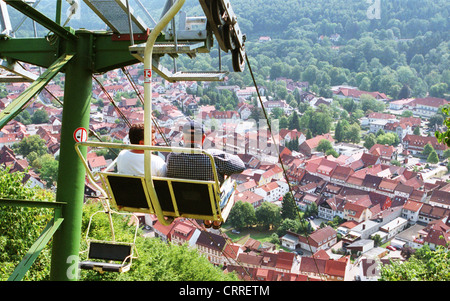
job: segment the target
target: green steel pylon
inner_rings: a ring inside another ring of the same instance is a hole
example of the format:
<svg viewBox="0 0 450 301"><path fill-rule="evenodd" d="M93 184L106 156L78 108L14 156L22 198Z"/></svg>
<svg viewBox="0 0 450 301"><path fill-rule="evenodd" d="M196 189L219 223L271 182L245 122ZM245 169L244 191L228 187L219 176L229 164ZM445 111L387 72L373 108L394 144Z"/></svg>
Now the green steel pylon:
<svg viewBox="0 0 450 301"><path fill-rule="evenodd" d="M137 59L130 55L129 51L130 41L111 41L111 35L107 33L95 32L87 30L74 30L70 28L64 28L24 2L15 0L3 0L8 4L51 31L52 35L46 38L7 38L0 40L0 57L10 60L28 63L49 69L50 75L32 84L37 87L29 90L27 95L21 95L20 99L8 107L1 126L7 123L49 80L60 71L65 72L65 81L60 153L56 201L65 203L62 214L64 221L54 235L51 268L50 280L78 280L78 258L80 245L82 208L84 197L85 169L75 150L74 131L79 128L89 129L90 104L92 89L92 74L103 72L138 63ZM61 0L57 0L57 13L56 20L60 20ZM59 66L57 70L53 70L55 64Z"/></svg>

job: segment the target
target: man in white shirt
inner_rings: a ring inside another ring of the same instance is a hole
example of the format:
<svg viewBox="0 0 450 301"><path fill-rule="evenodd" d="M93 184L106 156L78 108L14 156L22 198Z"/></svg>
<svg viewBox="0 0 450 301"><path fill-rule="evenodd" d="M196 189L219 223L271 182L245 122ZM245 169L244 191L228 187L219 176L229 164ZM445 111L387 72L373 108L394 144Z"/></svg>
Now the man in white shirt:
<svg viewBox="0 0 450 301"><path fill-rule="evenodd" d="M119 154L116 162L117 166L118 173L139 176L145 175L144 164L144 151L132 149L133 150L122 150ZM144 145L144 128L143 124L133 124L129 131L129 139L131 144L139 144ZM156 155L152 154L151 157L151 161L152 175L162 177L166 175L166 164L162 158ZM155 130L153 127L152 136L152 144L155 145Z"/></svg>

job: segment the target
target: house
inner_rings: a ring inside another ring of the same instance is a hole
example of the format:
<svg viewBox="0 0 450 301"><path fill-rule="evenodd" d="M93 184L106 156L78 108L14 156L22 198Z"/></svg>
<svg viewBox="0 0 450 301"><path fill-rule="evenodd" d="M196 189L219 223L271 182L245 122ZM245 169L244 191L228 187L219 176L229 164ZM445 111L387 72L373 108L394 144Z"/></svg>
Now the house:
<svg viewBox="0 0 450 301"><path fill-rule="evenodd" d="M326 259L304 256L301 260L299 269L300 273L308 276L314 278L326 281L338 281L351 280L346 278L349 273L348 272L350 268L349 259L346 257L342 257L337 260L328 258Z"/></svg>
<svg viewBox="0 0 450 301"><path fill-rule="evenodd" d="M415 99L411 98L406 98L408 99L401 99L389 102L389 109L392 110L400 110L409 109L412 107L411 104L414 103Z"/></svg>
<svg viewBox="0 0 450 301"><path fill-rule="evenodd" d="M419 116L424 117L430 117L436 114L441 106L447 105L450 102L442 98L428 97L424 98L419 98L415 99L413 103L414 107L414 113Z"/></svg>
<svg viewBox="0 0 450 301"><path fill-rule="evenodd" d="M262 268L245 267L241 266L231 265L227 265L225 272L234 272L241 280L246 281L291 281L289 282L296 281L310 281L309 277L305 275L301 275L298 273L281 272Z"/></svg>
<svg viewBox="0 0 450 301"><path fill-rule="evenodd" d="M337 241L336 231L330 226L326 226L317 230L312 233L307 237L302 235L298 235L298 246L302 249L310 251L314 253L321 249L324 250L331 248Z"/></svg>
<svg viewBox="0 0 450 301"><path fill-rule="evenodd" d="M283 110L283 111L286 115L290 115L292 108L287 104L285 100L277 101L269 100L262 103L267 112L270 113L271 113L273 109L278 108Z"/></svg>
<svg viewBox="0 0 450 301"><path fill-rule="evenodd" d="M419 223L427 225L428 224L433 221L442 219L447 218L450 214L450 209L445 208L425 203L420 209L419 213L418 222Z"/></svg>
<svg viewBox="0 0 450 301"><path fill-rule="evenodd" d="M245 203L250 203L253 207L255 209L259 207L265 199L263 198L265 197L254 192L249 190L246 190L242 192L237 192L235 195L235 202L241 201Z"/></svg>
<svg viewBox="0 0 450 301"><path fill-rule="evenodd" d="M198 225L192 221L178 219L174 222L174 226L170 230L170 242L180 245L186 244L191 247L194 246L199 236L201 231L199 229Z"/></svg>
<svg viewBox="0 0 450 301"><path fill-rule="evenodd" d="M369 151L370 154L380 157L380 161L383 163L388 163L392 160L396 159L397 157L397 150L391 145L382 145L377 143L373 145Z"/></svg>
<svg viewBox="0 0 450 301"><path fill-rule="evenodd" d="M384 265L391 264L391 259L366 258L362 258L360 262L359 263L359 269L360 273L357 275L361 281L379 281L381 268Z"/></svg>
<svg viewBox="0 0 450 301"><path fill-rule="evenodd" d="M395 188L397 187L398 183L398 181L393 179L383 177L378 187L378 191L385 194L389 195L393 197L394 195Z"/></svg>
<svg viewBox="0 0 450 301"><path fill-rule="evenodd" d="M405 219L401 217L399 217L384 225L380 226L379 231L376 232L372 235L376 235L378 234L381 238L382 243L386 242L390 240L395 237L398 233L402 232L408 225L408 220Z"/></svg>
<svg viewBox="0 0 450 301"><path fill-rule="evenodd" d="M365 221L360 223L351 229L342 239L345 247L359 239L366 240L364 239L369 239L373 234L377 232L380 226L380 223L376 221L371 220L367 220Z"/></svg>
<svg viewBox="0 0 450 301"><path fill-rule="evenodd" d="M329 141L333 144L335 140L332 138L331 134L328 133L323 135L319 135L313 138L305 140L299 147L299 152L304 154L306 156L311 156L313 152L317 147L320 141L324 139L328 140Z"/></svg>
<svg viewBox="0 0 450 301"><path fill-rule="evenodd" d="M389 122L385 124L383 130L387 133L392 133L397 134L397 135L401 141L405 136L409 134L413 134L413 125L408 122L404 122L398 121L396 122Z"/></svg>
<svg viewBox="0 0 450 301"><path fill-rule="evenodd" d="M350 244L345 247L347 251L347 252L351 253L362 254L367 252L374 248L374 240L370 239L360 239Z"/></svg>
<svg viewBox="0 0 450 301"><path fill-rule="evenodd" d="M93 172L97 172L100 171L108 166L104 156L98 156L94 153L89 153L87 156L87 162L90 168Z"/></svg>
<svg viewBox="0 0 450 301"><path fill-rule="evenodd" d="M328 220L332 220L336 216L343 218L343 206L345 205L346 201L344 198L339 196L334 195L328 198L327 198L318 205L318 217Z"/></svg>
<svg viewBox="0 0 450 301"><path fill-rule="evenodd" d="M418 221L419 217L419 213L424 203L410 200L409 200L403 205L402 210L402 217L408 220L410 224L414 224Z"/></svg>
<svg viewBox="0 0 450 301"><path fill-rule="evenodd" d="M256 88L254 87L245 87L247 88L237 90L236 92L236 96L239 98L240 97L247 99L250 99L252 95L256 94Z"/></svg>
<svg viewBox="0 0 450 301"><path fill-rule="evenodd" d="M343 184L346 183L347 180L354 172L350 167L346 166L341 166L339 165L335 167L330 177L330 181L333 183L339 184Z"/></svg>
<svg viewBox="0 0 450 301"><path fill-rule="evenodd" d="M317 168L316 172L318 176L322 177L324 180L329 181L330 181L332 175L334 170L338 165L338 163L328 160L324 158L320 163Z"/></svg>
<svg viewBox="0 0 450 301"><path fill-rule="evenodd" d="M255 189L255 193L263 197L264 197L264 201L272 202L281 201L284 195L289 191L289 187L287 183L283 181L272 181L272 182L262 185L259 187Z"/></svg>
<svg viewBox="0 0 450 301"><path fill-rule="evenodd" d="M383 179L384 178L380 177L374 175L366 174L363 180L361 185L361 189L369 191L375 191L378 189L379 185Z"/></svg>
<svg viewBox="0 0 450 301"><path fill-rule="evenodd" d="M426 232L426 234L423 238L424 244L428 244L431 250L435 250L437 246L441 246L445 248L450 248L450 226L441 220L436 220L438 221L431 222L427 227L422 230Z"/></svg>
<svg viewBox="0 0 450 301"><path fill-rule="evenodd" d="M28 168L28 163L26 159L17 159L12 149L4 145L0 150L0 166L4 167L8 167L10 173L17 172L25 172ZM41 180L38 174L31 169L29 169L27 173L23 175L22 184L29 186L30 187L34 187L36 186L40 188L44 188L45 181Z"/></svg>
<svg viewBox="0 0 450 301"><path fill-rule="evenodd" d="M403 147L413 155L418 154L420 155L423 151L424 148L429 142L435 150L439 157L443 157L443 153L448 147L444 144L439 142L434 136L426 137L418 135L406 135L402 141Z"/></svg>
<svg viewBox="0 0 450 301"><path fill-rule="evenodd" d="M369 114L364 118L361 121L361 125L364 126L369 126L369 132L376 133L379 129L384 129L385 125L389 123L398 121L395 115L377 112L373 112Z"/></svg>
<svg viewBox="0 0 450 301"><path fill-rule="evenodd" d="M344 219L348 220L352 220L358 222L362 222L367 220L371 218L372 215L370 211L368 206L358 204L354 202L346 202L343 207L344 211Z"/></svg>
<svg viewBox="0 0 450 301"><path fill-rule="evenodd" d="M280 140L280 144L282 145L286 145L286 143L296 140L298 141L298 145L302 144L306 139L305 135L301 132L297 131L296 129L292 130L286 129L281 129L279 130Z"/></svg>
<svg viewBox="0 0 450 301"><path fill-rule="evenodd" d="M295 254L290 252L285 252L281 251L277 253L273 252L264 251L259 254L255 252L246 253L244 252L240 253L238 257L238 261L241 266L252 268L260 268L265 270L269 270L288 273L291 272L295 261Z"/></svg>
<svg viewBox="0 0 450 301"><path fill-rule="evenodd" d="M448 209L450 209L450 192L448 191L438 190L434 190L431 195L428 203L431 205L441 207Z"/></svg>
<svg viewBox="0 0 450 301"><path fill-rule="evenodd" d="M301 195L297 200L297 196L294 196L295 199L300 210L305 211L309 208L307 207L311 207L313 203L317 205L320 201L321 199L320 195L313 193L304 192L304 193L299 194Z"/></svg>
<svg viewBox="0 0 450 301"><path fill-rule="evenodd" d="M374 97L375 99L384 101L389 99L388 98L384 93L377 92L373 92L361 91L357 89L353 88L345 87L339 87L337 90L333 91L334 95L338 97L339 98L350 98L356 101L359 101L362 95L369 95Z"/></svg>
<svg viewBox="0 0 450 301"><path fill-rule="evenodd" d="M220 124L229 123L236 123L240 121L240 117L238 112L236 111L221 111L215 110L207 113L208 112L203 112L201 116L202 120L205 124L205 126L213 126L212 121L215 120L219 122Z"/></svg>
<svg viewBox="0 0 450 301"><path fill-rule="evenodd" d="M211 263L215 265L236 264L236 260L238 259L239 247L238 245L234 244L228 239L220 235L210 232L202 231L198 237L195 245L199 253L207 258Z"/></svg>
<svg viewBox="0 0 450 301"><path fill-rule="evenodd" d="M267 42L271 41L271 38L268 36L260 36L258 41L261 42Z"/></svg>

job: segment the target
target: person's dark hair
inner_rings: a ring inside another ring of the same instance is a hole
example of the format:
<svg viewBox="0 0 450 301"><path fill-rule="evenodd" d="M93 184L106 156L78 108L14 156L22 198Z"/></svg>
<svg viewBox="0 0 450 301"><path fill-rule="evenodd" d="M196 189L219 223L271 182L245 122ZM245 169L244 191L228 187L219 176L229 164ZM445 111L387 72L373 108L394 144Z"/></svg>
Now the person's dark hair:
<svg viewBox="0 0 450 301"><path fill-rule="evenodd" d="M184 124L183 129L185 140L187 137L187 141L193 142L194 141L200 141L202 137L205 132L204 126L200 123L196 121L191 120Z"/></svg>
<svg viewBox="0 0 450 301"><path fill-rule="evenodd" d="M144 125L142 124L134 124L130 127L129 131L129 135L130 143L133 144L139 144L140 140L144 140Z"/></svg>

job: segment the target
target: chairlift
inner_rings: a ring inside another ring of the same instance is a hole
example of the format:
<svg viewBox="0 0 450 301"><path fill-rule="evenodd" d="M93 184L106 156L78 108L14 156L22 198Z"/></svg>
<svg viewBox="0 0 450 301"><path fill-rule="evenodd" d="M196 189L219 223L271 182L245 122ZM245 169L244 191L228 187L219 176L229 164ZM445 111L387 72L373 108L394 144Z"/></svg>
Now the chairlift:
<svg viewBox="0 0 450 301"><path fill-rule="evenodd" d="M87 259L79 263L80 269L87 270L94 270L102 273L105 272L114 272L123 273L129 271L132 264L132 260L138 258L135 242L139 225L137 217L133 214L115 212L109 208L108 202L102 203L104 206L104 210L95 212L90 218L90 219L86 233L87 250L80 252L83 253L87 252ZM134 233L134 237L132 242L126 242L116 241L115 237L113 221L112 220L112 214L116 215L129 216L135 219L136 226ZM112 236L112 240L108 241L89 238L89 235L93 219L98 213L103 213L108 215Z"/></svg>
<svg viewBox="0 0 450 301"><path fill-rule="evenodd" d="M237 186L236 182L228 177L220 186L214 159L206 150L175 147L170 147L139 145L128 145L116 143L90 142L91 141L75 143L75 148L86 169L88 176L92 183L109 203L111 207L118 211L146 213L156 215L159 221L164 225L170 225L174 219L179 217L213 221L223 224L226 220L235 202L234 194ZM145 175L126 175L109 171L114 167L115 161L104 172L94 172L90 169L86 159L80 151L82 146L89 147L128 149L137 149L151 152L151 151L204 154L210 159L215 180L209 181L162 177L152 176L150 171Z"/></svg>

